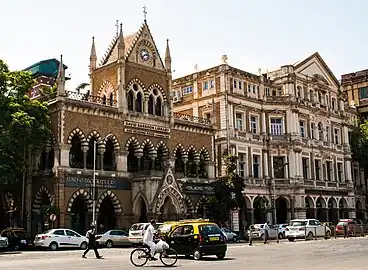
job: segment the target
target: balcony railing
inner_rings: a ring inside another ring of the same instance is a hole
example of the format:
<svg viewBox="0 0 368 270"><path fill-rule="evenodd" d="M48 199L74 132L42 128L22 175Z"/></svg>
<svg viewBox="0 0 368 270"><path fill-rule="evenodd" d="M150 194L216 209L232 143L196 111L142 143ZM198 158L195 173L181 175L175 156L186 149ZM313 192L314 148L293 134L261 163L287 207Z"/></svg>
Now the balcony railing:
<svg viewBox="0 0 368 270"><path fill-rule="evenodd" d="M70 91L66 91L66 97L70 99L83 101L91 103L100 104L102 105L116 107L117 103L116 100L105 98L107 97L93 96L88 94L84 94L76 92Z"/></svg>
<svg viewBox="0 0 368 270"><path fill-rule="evenodd" d="M174 113L174 119L177 119L182 121L186 121L194 123L202 124L207 125L211 125L211 120L206 118L203 118L195 116L178 113Z"/></svg>

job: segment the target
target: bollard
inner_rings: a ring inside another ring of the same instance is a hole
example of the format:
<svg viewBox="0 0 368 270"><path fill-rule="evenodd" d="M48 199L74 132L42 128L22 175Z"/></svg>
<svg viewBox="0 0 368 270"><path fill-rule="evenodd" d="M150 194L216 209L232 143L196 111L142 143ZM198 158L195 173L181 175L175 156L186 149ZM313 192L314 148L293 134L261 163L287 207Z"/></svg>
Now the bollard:
<svg viewBox="0 0 368 270"><path fill-rule="evenodd" d="M252 246L252 231L250 226L249 229L249 246Z"/></svg>
<svg viewBox="0 0 368 270"><path fill-rule="evenodd" d="M356 229L354 223L353 226L353 233L354 237L358 237L356 235Z"/></svg>
<svg viewBox="0 0 368 270"><path fill-rule="evenodd" d="M336 227L336 226L331 227L334 229L334 238L336 239L337 238Z"/></svg>
<svg viewBox="0 0 368 270"><path fill-rule="evenodd" d="M307 233L306 224L304 229L305 235L305 241L307 241Z"/></svg>
<svg viewBox="0 0 368 270"><path fill-rule="evenodd" d="M279 228L277 225L276 229L277 235L277 243L279 243Z"/></svg>
<svg viewBox="0 0 368 270"><path fill-rule="evenodd" d="M317 227L314 227L314 239L317 240Z"/></svg>
<svg viewBox="0 0 368 270"><path fill-rule="evenodd" d="M324 232L325 238L324 236L325 240L329 239L327 237L327 227L325 223L324 225Z"/></svg>

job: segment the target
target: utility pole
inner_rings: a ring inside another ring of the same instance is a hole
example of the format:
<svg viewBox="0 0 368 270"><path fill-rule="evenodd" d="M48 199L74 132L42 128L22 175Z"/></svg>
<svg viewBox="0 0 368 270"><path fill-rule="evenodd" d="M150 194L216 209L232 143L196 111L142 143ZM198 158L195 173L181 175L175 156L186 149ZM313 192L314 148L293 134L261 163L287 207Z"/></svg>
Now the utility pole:
<svg viewBox="0 0 368 270"><path fill-rule="evenodd" d="M94 141L93 162L93 180L92 187L93 205L93 217L92 224L95 225L96 225L96 149L97 143L98 142Z"/></svg>

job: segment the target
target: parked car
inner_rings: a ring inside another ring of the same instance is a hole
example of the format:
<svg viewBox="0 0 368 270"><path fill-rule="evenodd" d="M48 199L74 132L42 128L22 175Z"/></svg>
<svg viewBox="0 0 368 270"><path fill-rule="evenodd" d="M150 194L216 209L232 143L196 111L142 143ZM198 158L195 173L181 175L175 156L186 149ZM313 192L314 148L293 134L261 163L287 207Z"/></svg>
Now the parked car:
<svg viewBox="0 0 368 270"><path fill-rule="evenodd" d="M286 228L288 225L289 224L280 224L276 226L280 227L279 228L279 233L278 231L279 239L281 239L285 238L285 234Z"/></svg>
<svg viewBox="0 0 368 270"><path fill-rule="evenodd" d="M356 223L358 222L352 219L340 219L338 225L337 223L335 231L336 235L345 235L344 229L345 225L347 229L347 236L359 236L364 235L363 225Z"/></svg>
<svg viewBox="0 0 368 270"><path fill-rule="evenodd" d="M196 261L204 256L215 255L220 259L225 259L227 248L226 237L217 224L211 222L200 220L191 220L193 221L182 222L184 221L179 222L165 238L166 242L179 254L182 254L188 257L192 255Z"/></svg>
<svg viewBox="0 0 368 270"><path fill-rule="evenodd" d="M221 229L224 234L226 237L227 241L237 242L238 241L238 237L236 233L233 232L227 228L223 228Z"/></svg>
<svg viewBox="0 0 368 270"><path fill-rule="evenodd" d="M36 247L48 248L54 252L60 248L75 248L86 249L88 244L88 238L79 234L73 230L67 229L57 228L59 229L52 229L44 232L44 233L36 235L34 243Z"/></svg>
<svg viewBox="0 0 368 270"><path fill-rule="evenodd" d="M291 221L289 226L286 227L285 235L287 239L291 242L292 242L296 239L304 239L302 238L312 239L315 237L326 237L330 238L331 236L331 231L329 227L325 226L322 225L318 220L314 219L296 219Z"/></svg>
<svg viewBox="0 0 368 270"><path fill-rule="evenodd" d="M8 246L8 239L9 238L0 236L0 251L3 250L5 250Z"/></svg>
<svg viewBox="0 0 368 270"><path fill-rule="evenodd" d="M21 250L25 250L29 249L33 247L33 242L31 238L27 232L22 228L8 228L3 230L0 234L2 237L6 237L8 240L8 248L9 248L16 251Z"/></svg>
<svg viewBox="0 0 368 270"><path fill-rule="evenodd" d="M250 225L250 230L247 231L247 237L249 240L250 231L251 229L252 235L252 239L264 239L265 230L264 229L264 224L252 224L254 225ZM278 225L269 225L268 235L269 239L277 239L278 235Z"/></svg>
<svg viewBox="0 0 368 270"><path fill-rule="evenodd" d="M151 223L136 223L132 225L129 230L129 240L132 245L138 245L142 243L145 230L147 229L150 224ZM156 223L155 228L157 231L158 227L164 223Z"/></svg>
<svg viewBox="0 0 368 270"><path fill-rule="evenodd" d="M100 234L96 235L96 241L98 245L102 245L108 247L106 248L111 248L115 246L130 246L131 244L128 238L129 234L127 232L120 230L110 230L102 234Z"/></svg>

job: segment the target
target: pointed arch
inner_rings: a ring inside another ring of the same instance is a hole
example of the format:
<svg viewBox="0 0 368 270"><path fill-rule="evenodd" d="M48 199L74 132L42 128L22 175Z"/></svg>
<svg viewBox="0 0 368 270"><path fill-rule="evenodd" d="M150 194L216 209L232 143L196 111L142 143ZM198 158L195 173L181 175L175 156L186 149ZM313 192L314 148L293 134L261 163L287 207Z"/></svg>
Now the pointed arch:
<svg viewBox="0 0 368 270"><path fill-rule="evenodd" d="M98 147L99 146L103 145L102 144L102 138L99 133L95 130L91 132L90 132L86 139L87 144L89 144L92 138L96 139Z"/></svg>
<svg viewBox="0 0 368 270"><path fill-rule="evenodd" d="M169 186L161 191L158 196L157 199L155 210L157 214L160 214L161 207L163 206L166 198L169 197L171 198L174 205L176 209L178 214L181 215L185 214L187 209L184 202L184 198L180 191L173 187L174 186Z"/></svg>
<svg viewBox="0 0 368 270"><path fill-rule="evenodd" d="M114 210L116 214L120 214L123 213L123 210L120 202L118 198L115 193L110 190L106 190L99 198L96 205L96 213L98 213L100 212L100 208L102 203L105 198L109 198L113 204L114 206Z"/></svg>
<svg viewBox="0 0 368 270"><path fill-rule="evenodd" d="M341 197L338 202L339 207L342 206L344 207L342 208L347 208L345 209L349 208L348 200L344 197Z"/></svg>
<svg viewBox="0 0 368 270"><path fill-rule="evenodd" d="M145 84L144 86L143 82L136 78L132 79L127 85L127 87L128 91L133 90L138 91L136 92L141 91L143 95L146 91ZM133 89L133 86L135 83L138 87L139 86L137 90Z"/></svg>
<svg viewBox="0 0 368 270"><path fill-rule="evenodd" d="M71 144L73 138L76 134L78 136L80 140L82 145L86 145L86 138L82 130L78 128L75 128L69 135L67 140L68 144Z"/></svg>
<svg viewBox="0 0 368 270"><path fill-rule="evenodd" d="M210 161L210 155L208 150L204 146L200 149L199 154L200 155L202 155L204 159L204 161Z"/></svg>
<svg viewBox="0 0 368 270"><path fill-rule="evenodd" d="M67 212L70 213L74 202L75 200L78 196L82 196L84 199L87 206L89 212L92 212L93 204L93 202L90 194L87 190L83 189L78 189L78 190L74 192L72 196L70 198L67 207Z"/></svg>
<svg viewBox="0 0 368 270"><path fill-rule="evenodd" d="M116 99L116 90L112 83L110 81L104 80L101 85L98 92L98 96L101 97L103 96L110 97L110 94L113 93L113 97Z"/></svg>
<svg viewBox="0 0 368 270"><path fill-rule="evenodd" d="M148 98L155 88L159 93L160 93L162 97L164 102L167 102L167 98L166 94L164 90L159 84L155 83L151 85L144 94L145 94L145 100L148 100Z"/></svg>
<svg viewBox="0 0 368 270"><path fill-rule="evenodd" d="M139 191L136 195L133 200L133 214L136 214L138 211L137 207L140 205L138 203L141 198L146 205L148 211L149 204L148 201L146 197L142 191Z"/></svg>
<svg viewBox="0 0 368 270"><path fill-rule="evenodd" d="M204 195L202 195L197 201L195 205L195 211L198 215L198 212L201 206L204 204L208 203L208 197Z"/></svg>
<svg viewBox="0 0 368 270"><path fill-rule="evenodd" d="M187 151L187 154L192 153L193 153L193 156L195 160L199 160L200 156L200 152L199 154L196 149L193 145L190 145Z"/></svg>
<svg viewBox="0 0 368 270"><path fill-rule="evenodd" d="M110 140L111 140L114 146L114 150L117 151L121 150L120 149L120 145L119 142L117 138L113 133L109 133L104 139L104 146L106 146L107 141Z"/></svg>
<svg viewBox="0 0 368 270"><path fill-rule="evenodd" d="M145 139L144 141L141 145L142 150L147 146L149 153L150 157L151 156L156 153L156 150L153 144L150 139L146 138L148 139Z"/></svg>
<svg viewBox="0 0 368 270"><path fill-rule="evenodd" d="M51 194L48 188L44 185L42 185L38 190L36 193L35 198L33 201L32 208L32 212L39 214L41 209L43 197L45 195L47 196L50 202L50 205L54 205L54 198Z"/></svg>
<svg viewBox="0 0 368 270"><path fill-rule="evenodd" d="M137 139L133 136L134 137L130 137L126 143L125 145L125 149L123 150L128 151L130 146L132 145L135 151L139 150L140 149L140 145Z"/></svg>
<svg viewBox="0 0 368 270"><path fill-rule="evenodd" d="M178 143L174 149L173 154L174 158L176 156L176 152L179 150L180 151L182 156L187 156L187 153L184 147L181 143Z"/></svg>
<svg viewBox="0 0 368 270"><path fill-rule="evenodd" d="M165 155L165 157L169 155L169 150L167 146L163 141L159 141L156 146L156 151L158 151L158 149L162 149L162 153L164 157Z"/></svg>

